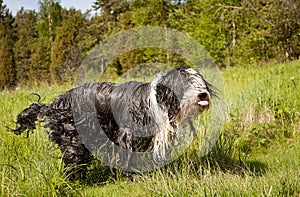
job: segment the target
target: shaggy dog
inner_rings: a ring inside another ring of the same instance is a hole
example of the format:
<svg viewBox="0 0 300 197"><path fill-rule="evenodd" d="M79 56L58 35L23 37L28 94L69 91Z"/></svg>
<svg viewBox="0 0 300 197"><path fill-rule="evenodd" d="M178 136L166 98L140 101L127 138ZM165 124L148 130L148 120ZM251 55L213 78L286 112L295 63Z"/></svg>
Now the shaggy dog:
<svg viewBox="0 0 300 197"><path fill-rule="evenodd" d="M164 161L169 141L176 136L179 127L182 122L190 118L197 117L204 109L209 107L213 93L211 86L200 74L193 69L189 68L177 68L164 75L158 77L150 83L132 81L121 84L102 82L88 83L75 88L59 96L51 103L47 105L39 102L31 104L28 108L24 109L17 117L17 128L11 131L18 135L25 131L33 131L36 127L36 121L41 122L45 122L45 127L51 141L57 144L63 155L63 161L67 167L78 166L82 164L88 164L93 158L90 147L93 146L101 146L99 142L103 143L98 135L100 130L104 132L108 140L115 145L131 152L151 152L153 157L153 162Z"/></svg>

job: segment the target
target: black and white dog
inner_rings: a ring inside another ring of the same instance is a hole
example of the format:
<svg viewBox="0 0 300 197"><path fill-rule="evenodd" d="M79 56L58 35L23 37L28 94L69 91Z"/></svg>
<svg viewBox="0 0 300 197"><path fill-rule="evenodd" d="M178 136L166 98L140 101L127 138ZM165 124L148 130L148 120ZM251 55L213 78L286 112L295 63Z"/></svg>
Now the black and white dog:
<svg viewBox="0 0 300 197"><path fill-rule="evenodd" d="M165 159L165 152L171 139L176 135L178 128L183 121L189 118L197 117L203 110L209 107L213 93L212 86L197 72L191 68L177 68L164 75L158 77L150 83L137 82L132 81L121 84L102 82L88 83L75 88L59 96L51 103L47 105L39 102L31 104L28 108L24 109L17 117L17 128L13 132L18 135L25 131L33 131L36 127L36 121L44 122L51 141L57 144L63 155L63 160L66 166L77 166L83 164L87 164L94 158L87 144L96 144L99 129L103 131L108 139L117 146L130 151L147 152L151 152L153 156L153 161L159 161ZM88 139L84 139L79 133L85 132ZM97 123L100 127L95 126L95 118Z"/></svg>

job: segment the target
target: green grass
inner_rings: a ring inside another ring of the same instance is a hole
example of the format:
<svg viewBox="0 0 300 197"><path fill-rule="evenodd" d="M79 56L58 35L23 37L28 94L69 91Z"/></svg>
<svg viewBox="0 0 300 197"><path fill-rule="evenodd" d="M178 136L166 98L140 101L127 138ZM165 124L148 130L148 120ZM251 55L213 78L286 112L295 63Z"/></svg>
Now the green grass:
<svg viewBox="0 0 300 197"><path fill-rule="evenodd" d="M195 141L187 152L172 164L162 169L135 176L136 182L126 182L119 172L111 174L97 162L91 167L90 176L90 182L83 183L67 181L62 167L61 154L49 140L46 134L40 126L28 139L25 134L21 136L16 136L8 132L5 126L14 127L14 121L17 114L37 98L29 95L34 92L42 95L43 102L48 103L59 94L70 88L60 86L44 87L28 90L20 90L13 92L0 92L0 196L300 196L300 74L300 61L290 63L258 67L240 68L236 67L222 70L222 74L225 85L228 113L227 120L219 140L210 154L202 159L197 153L197 141Z"/></svg>

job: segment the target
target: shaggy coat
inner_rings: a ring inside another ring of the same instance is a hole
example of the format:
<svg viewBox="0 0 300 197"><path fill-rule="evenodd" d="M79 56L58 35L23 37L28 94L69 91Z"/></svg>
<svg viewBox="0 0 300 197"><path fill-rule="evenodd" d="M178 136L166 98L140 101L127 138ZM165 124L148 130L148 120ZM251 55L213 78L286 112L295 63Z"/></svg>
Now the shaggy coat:
<svg viewBox="0 0 300 197"><path fill-rule="evenodd" d="M45 122L45 127L51 141L57 144L63 155L63 161L66 166L77 166L83 164L88 164L93 158L93 153L91 153L91 146L101 146L102 141L99 136L99 129L105 133L107 140L124 149L134 152L152 152L154 162L164 160L169 141L176 135L179 126L184 120L198 116L200 112L210 105L212 92L210 84L206 82L202 76L194 70L190 68L177 68L164 75L157 77L154 81L147 83L132 81L121 84L102 82L88 83L75 88L59 96L51 103L46 105L39 102L31 104L28 108L24 109L17 117L16 128L13 132L18 135L25 131L33 131L36 127L36 122Z"/></svg>

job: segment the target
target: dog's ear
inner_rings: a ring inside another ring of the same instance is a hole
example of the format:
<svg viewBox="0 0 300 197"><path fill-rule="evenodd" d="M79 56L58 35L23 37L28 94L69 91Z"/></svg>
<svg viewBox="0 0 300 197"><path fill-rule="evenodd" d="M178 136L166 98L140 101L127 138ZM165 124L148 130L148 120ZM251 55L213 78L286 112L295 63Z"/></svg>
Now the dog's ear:
<svg viewBox="0 0 300 197"><path fill-rule="evenodd" d="M174 122L176 117L180 111L180 102L175 92L174 92L168 87L160 83L159 82L156 86L156 97L157 103L161 105L167 110L169 119L171 123Z"/></svg>

